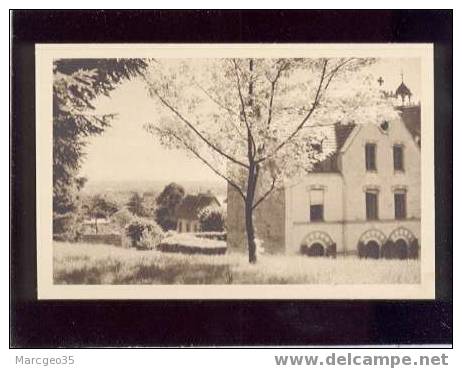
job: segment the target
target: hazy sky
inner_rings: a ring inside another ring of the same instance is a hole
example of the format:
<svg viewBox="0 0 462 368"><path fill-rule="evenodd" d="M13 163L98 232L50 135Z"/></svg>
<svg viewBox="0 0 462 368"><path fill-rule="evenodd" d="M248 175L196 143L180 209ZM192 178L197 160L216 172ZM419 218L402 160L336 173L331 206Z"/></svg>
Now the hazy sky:
<svg viewBox="0 0 462 368"><path fill-rule="evenodd" d="M155 121L156 113L152 100L148 95L143 83L139 80L133 80L124 83L112 93L111 98L103 98L97 106L98 113L116 113L117 117L113 121L110 127L102 135L91 138L87 148L87 155L82 170L82 174L92 181L107 180L165 180L170 181L193 180L217 180L216 176L200 162L189 158L184 151L166 149L161 146L156 137L146 132L143 127L144 124ZM187 171L188 176L184 177ZM136 99L131 98L135 95Z"/></svg>
<svg viewBox="0 0 462 368"><path fill-rule="evenodd" d="M97 105L97 113L114 113L118 115L110 127L100 136L90 138L86 149L87 153L82 169L82 175L86 176L90 181L113 180L119 181L134 180L152 180L173 181L198 180L223 181L200 161L188 157L184 151L166 149L161 146L155 137L147 133L143 128L143 124L155 121L156 113L152 100L148 95L143 83L139 80L132 80L122 84L111 94L111 98L99 98ZM404 81L414 94L413 101L420 101L420 63L418 59L383 59L370 67L370 71L378 78L383 77L385 90L395 90L401 82L401 71L404 75Z"/></svg>

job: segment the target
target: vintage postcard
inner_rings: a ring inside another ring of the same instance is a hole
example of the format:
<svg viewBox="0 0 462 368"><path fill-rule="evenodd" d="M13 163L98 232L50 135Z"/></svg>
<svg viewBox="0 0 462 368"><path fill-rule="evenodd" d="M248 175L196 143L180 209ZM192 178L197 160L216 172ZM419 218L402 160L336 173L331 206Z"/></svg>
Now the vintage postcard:
<svg viewBox="0 0 462 368"><path fill-rule="evenodd" d="M37 216L38 292L39 299L433 299L435 294L433 62L432 44L55 44L37 44L36 49Z"/></svg>

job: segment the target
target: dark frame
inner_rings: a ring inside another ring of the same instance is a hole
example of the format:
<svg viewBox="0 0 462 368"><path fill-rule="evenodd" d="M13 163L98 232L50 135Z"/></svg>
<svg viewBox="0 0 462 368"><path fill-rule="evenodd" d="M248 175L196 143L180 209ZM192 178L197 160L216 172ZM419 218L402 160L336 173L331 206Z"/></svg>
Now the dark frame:
<svg viewBox="0 0 462 368"><path fill-rule="evenodd" d="M12 10L11 25L11 91L10 252L10 347L16 348L132 346L148 347L173 346L303 345L452 344L452 150L452 87L452 10L310 11L84 11ZM436 300L386 301L313 300L309 301L196 300L192 301L120 301L37 301L36 291L35 140L35 76L34 43L87 43L91 42L111 43L196 42L222 43L277 42L283 43L344 42L422 42L434 44L435 104L436 279Z"/></svg>

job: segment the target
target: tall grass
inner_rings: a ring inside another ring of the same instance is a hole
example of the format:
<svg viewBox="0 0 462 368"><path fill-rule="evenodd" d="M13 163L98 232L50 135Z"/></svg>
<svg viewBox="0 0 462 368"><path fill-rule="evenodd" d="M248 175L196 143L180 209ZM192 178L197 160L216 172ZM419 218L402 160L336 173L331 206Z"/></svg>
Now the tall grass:
<svg viewBox="0 0 462 368"><path fill-rule="evenodd" d="M420 283L420 262L416 260L365 260L352 257L332 259L328 258L312 258L296 255L261 255L256 265L250 265L245 254L234 253L223 255L194 255L163 253L155 250L139 251L106 245L54 242L54 283L59 284L371 284Z"/></svg>

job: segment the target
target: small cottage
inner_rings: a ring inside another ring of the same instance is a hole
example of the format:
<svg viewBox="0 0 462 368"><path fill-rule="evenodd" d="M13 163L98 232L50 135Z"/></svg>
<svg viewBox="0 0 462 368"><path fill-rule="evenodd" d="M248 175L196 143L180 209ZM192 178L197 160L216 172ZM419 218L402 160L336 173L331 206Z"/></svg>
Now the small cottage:
<svg viewBox="0 0 462 368"><path fill-rule="evenodd" d="M199 220L199 215L203 209L212 207L220 207L220 203L216 197L210 192L202 193L195 195L187 195L179 205L176 211L177 223L177 230L179 233L190 232L201 232Z"/></svg>

